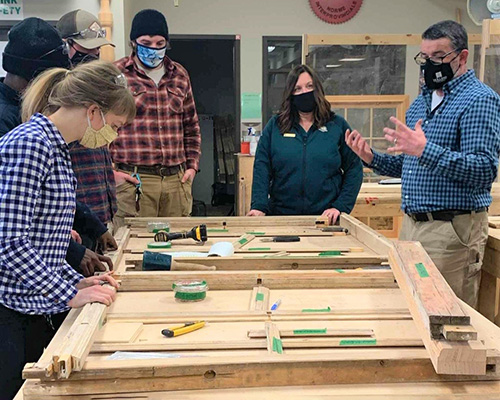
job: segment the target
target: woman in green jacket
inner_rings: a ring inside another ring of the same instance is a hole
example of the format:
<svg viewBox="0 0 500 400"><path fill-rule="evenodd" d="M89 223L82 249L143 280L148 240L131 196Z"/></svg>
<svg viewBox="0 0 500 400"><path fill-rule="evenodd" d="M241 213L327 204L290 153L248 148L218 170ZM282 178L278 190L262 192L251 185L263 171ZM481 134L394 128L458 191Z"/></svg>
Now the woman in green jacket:
<svg viewBox="0 0 500 400"><path fill-rule="evenodd" d="M269 121L261 136L256 153L254 166L251 209L247 216L280 215L326 215L333 224L341 212L349 213L353 208L362 183L363 175L361 160L345 143L344 134L350 127L344 119L332 112L330 103L326 100L323 87L316 73L307 65L298 65L288 75L280 113Z"/></svg>

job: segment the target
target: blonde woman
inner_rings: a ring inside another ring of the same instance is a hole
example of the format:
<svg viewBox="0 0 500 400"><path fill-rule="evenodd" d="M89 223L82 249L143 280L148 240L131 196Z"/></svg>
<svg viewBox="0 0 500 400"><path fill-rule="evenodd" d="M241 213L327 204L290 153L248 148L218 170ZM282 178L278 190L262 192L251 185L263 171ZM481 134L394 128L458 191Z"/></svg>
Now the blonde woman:
<svg viewBox="0 0 500 400"><path fill-rule="evenodd" d="M68 144L76 140L88 147L102 146L114 138L117 130L135 116L135 103L118 69L109 63L95 62L76 67L72 72L61 68L51 69L40 75L28 88L23 98L22 117L25 122L0 139L0 360L0 393L11 399L22 384L21 371L26 362L37 360L57 329L69 309L80 307L90 302L99 302L109 305L115 300L114 290L99 284L104 281L117 288L117 282L109 275L86 278L74 271L65 261L74 216L76 180L72 171Z"/></svg>

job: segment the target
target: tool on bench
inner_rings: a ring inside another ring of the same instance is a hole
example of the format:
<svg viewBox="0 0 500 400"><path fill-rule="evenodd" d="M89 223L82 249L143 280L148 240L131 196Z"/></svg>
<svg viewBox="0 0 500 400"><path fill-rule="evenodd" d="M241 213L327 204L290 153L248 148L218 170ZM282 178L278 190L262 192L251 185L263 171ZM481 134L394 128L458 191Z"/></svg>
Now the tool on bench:
<svg viewBox="0 0 500 400"><path fill-rule="evenodd" d="M211 271L216 270L216 266L208 266L200 264L192 263L180 262L176 260L169 254L164 254L156 252L144 251L143 256L142 270L145 271Z"/></svg>
<svg viewBox="0 0 500 400"><path fill-rule="evenodd" d="M164 336L169 337L169 338L174 337L194 331L200 329L206 325L205 321L198 321L196 322L190 322L186 323L183 325L167 329L163 329L161 332Z"/></svg>
<svg viewBox="0 0 500 400"><path fill-rule="evenodd" d="M198 242L206 242L208 238L207 237L207 229L206 225L202 224L193 228L189 231L181 232L165 232L161 231L155 234L154 238L155 242L165 242L178 239L192 238L194 240Z"/></svg>
<svg viewBox="0 0 500 400"><path fill-rule="evenodd" d="M262 242L300 242L300 237L298 236L275 236L277 237L259 239Z"/></svg>
<svg viewBox="0 0 500 400"><path fill-rule="evenodd" d="M321 229L323 233L324 232L335 232L348 233L348 229L340 226L326 226Z"/></svg>

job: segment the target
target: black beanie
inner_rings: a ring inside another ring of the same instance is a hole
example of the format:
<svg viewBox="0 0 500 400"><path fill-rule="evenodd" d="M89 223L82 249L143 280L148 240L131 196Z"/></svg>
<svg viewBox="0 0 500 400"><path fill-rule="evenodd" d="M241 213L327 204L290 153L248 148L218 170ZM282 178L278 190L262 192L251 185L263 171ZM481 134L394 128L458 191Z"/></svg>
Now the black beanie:
<svg viewBox="0 0 500 400"><path fill-rule="evenodd" d="M164 37L168 42L169 36L167 22L163 14L156 10L150 9L146 9L137 13L134 17L132 24L130 35L130 40L132 41L143 35L148 35L153 36L158 35Z"/></svg>
<svg viewBox="0 0 500 400"><path fill-rule="evenodd" d="M40 18L32 17L23 20L13 26L8 33L8 42L2 56L2 65L4 70L10 73L20 76L29 81L45 70L51 68L57 67L70 68L68 55L64 52L62 47L40 59L40 57L64 44L56 29Z"/></svg>

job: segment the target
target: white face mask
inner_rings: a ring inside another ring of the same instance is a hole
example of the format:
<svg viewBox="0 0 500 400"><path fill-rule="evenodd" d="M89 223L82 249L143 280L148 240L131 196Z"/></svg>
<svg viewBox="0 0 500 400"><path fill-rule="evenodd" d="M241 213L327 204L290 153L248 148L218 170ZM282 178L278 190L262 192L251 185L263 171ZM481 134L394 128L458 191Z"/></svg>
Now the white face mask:
<svg viewBox="0 0 500 400"><path fill-rule="evenodd" d="M100 110L104 126L98 130L92 128L89 116L87 115L88 122L88 126L82 138L79 142L84 147L93 149L101 147L110 143L117 138L118 134L110 125L106 123L102 110Z"/></svg>

